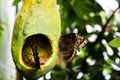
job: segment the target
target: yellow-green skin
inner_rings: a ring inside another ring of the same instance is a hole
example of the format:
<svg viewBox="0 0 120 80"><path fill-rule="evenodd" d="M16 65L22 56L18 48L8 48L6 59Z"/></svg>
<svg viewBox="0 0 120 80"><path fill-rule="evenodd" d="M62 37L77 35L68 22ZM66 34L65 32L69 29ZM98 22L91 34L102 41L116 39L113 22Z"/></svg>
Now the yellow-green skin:
<svg viewBox="0 0 120 80"><path fill-rule="evenodd" d="M58 46L59 38L61 34L61 28L60 17L59 13L57 9L56 0L25 0L22 2L24 2L22 7L20 11L17 16L14 27L13 35L12 40L12 53L13 59L15 63L16 67L21 74L29 80L35 80L42 76L48 72L55 66L58 56ZM22 51L23 45L25 41L25 39L31 36L36 34L42 34L46 36L50 41L50 43L52 47L52 54L50 58L46 63L46 64L41 66L41 69L36 69L26 65L23 61L22 58Z"/></svg>

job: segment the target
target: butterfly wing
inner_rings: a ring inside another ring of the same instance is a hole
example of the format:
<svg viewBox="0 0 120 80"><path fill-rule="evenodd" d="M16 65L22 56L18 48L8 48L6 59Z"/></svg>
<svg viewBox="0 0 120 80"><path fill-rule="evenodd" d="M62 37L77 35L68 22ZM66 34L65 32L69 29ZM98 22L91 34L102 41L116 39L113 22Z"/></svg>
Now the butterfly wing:
<svg viewBox="0 0 120 80"><path fill-rule="evenodd" d="M75 39L76 37L76 41L74 45L74 48L78 50L79 49L84 47L87 43L87 42L86 38L78 34L74 34L76 35Z"/></svg>
<svg viewBox="0 0 120 80"><path fill-rule="evenodd" d="M84 37L79 35L79 34L74 33L70 33L70 34L65 35L60 38L59 46L60 50L61 55L62 53L63 59L65 62L71 62L75 56L77 52L78 49L82 47L84 47L87 42L87 41Z"/></svg>

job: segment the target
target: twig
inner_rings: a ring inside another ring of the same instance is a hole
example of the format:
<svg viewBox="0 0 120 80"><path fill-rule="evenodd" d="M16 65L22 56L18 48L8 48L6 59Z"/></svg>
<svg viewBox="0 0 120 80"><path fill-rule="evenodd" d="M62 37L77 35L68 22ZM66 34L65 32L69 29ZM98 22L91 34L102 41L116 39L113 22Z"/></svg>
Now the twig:
<svg viewBox="0 0 120 80"><path fill-rule="evenodd" d="M101 37L109 23L114 16L114 15L116 12L120 7L120 6L114 11L113 11L112 15L108 18L107 22L102 26L102 31L98 34L98 38L96 40L93 44L94 44L94 46L98 43Z"/></svg>
<svg viewBox="0 0 120 80"><path fill-rule="evenodd" d="M16 5L16 15L18 12L18 5Z"/></svg>
<svg viewBox="0 0 120 80"><path fill-rule="evenodd" d="M32 50L35 61L35 65L36 69L40 69L40 63L37 50L36 48L38 48L34 45L32 45L36 43L34 43L34 39L32 42L32 38L28 38L29 43Z"/></svg>
<svg viewBox="0 0 120 80"><path fill-rule="evenodd" d="M120 6L114 11L113 11L112 15L108 18L107 22L102 26L102 31L96 36L98 36L96 40L95 39L95 43L94 41L90 46L90 50L89 49L90 52L87 57L89 57L89 54L90 56L92 52L91 51L93 51L94 48L97 43L101 40L101 36L102 36L106 28L113 17L116 12L120 7Z"/></svg>
<svg viewBox="0 0 120 80"><path fill-rule="evenodd" d="M76 74L72 69L71 62L69 63L67 63L67 67L68 71L67 69L68 79L66 80L78 80L76 78Z"/></svg>
<svg viewBox="0 0 120 80"><path fill-rule="evenodd" d="M86 65L87 68L86 63L87 65L86 60L93 52L94 48L95 47L97 43L101 41L101 36L103 35L106 28L111 20L118 9L120 9L120 4L119 7L114 11L113 11L112 15L108 18L107 22L102 26L102 31L96 36L98 36L96 40L94 41L96 42L94 42L87 46L89 46L88 52L89 50L89 54L85 57L83 61L83 66L82 67L83 69Z"/></svg>

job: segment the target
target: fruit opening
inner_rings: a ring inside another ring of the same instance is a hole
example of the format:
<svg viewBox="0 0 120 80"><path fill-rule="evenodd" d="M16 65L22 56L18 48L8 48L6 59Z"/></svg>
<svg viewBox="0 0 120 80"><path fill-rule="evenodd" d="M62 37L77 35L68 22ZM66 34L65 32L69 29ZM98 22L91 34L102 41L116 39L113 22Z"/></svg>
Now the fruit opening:
<svg viewBox="0 0 120 80"><path fill-rule="evenodd" d="M48 60L51 56L52 54L52 48L50 42L50 41L46 36L41 34L36 34L38 35L34 35L30 36L26 39L22 49L22 59L24 63L28 66L35 68L40 67L40 65L44 65Z"/></svg>

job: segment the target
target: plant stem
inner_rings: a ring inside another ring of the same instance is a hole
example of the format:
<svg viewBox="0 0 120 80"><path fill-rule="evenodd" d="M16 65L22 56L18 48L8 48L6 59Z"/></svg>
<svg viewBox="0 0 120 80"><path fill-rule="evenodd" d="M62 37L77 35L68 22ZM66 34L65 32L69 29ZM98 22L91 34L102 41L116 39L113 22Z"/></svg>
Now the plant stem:
<svg viewBox="0 0 120 80"><path fill-rule="evenodd" d="M102 39L102 37L101 37L104 33L105 30L109 23L112 19L114 16L117 10L118 11L120 8L120 4L119 7L114 11L113 12L111 16L110 16L106 22L102 27L102 31L100 33L99 32L97 36L98 36L96 40L94 41L96 42L91 43L88 45L89 49L88 50L89 54L84 58L82 68L86 69L84 68L88 66L87 65L86 59L93 53L94 49L98 42L99 43Z"/></svg>
<svg viewBox="0 0 120 80"><path fill-rule="evenodd" d="M102 27L102 31L96 36L98 36L96 40L94 41L96 42L91 43L90 46L92 48L88 48L90 49L89 52L88 57L87 55L85 59L89 57L92 53L92 52L94 49L94 48L98 42L99 43L101 41L101 37L104 33L104 32L110 21L111 21L115 14L118 9L120 9L120 5L115 11L114 10L111 16L110 16L106 22Z"/></svg>

